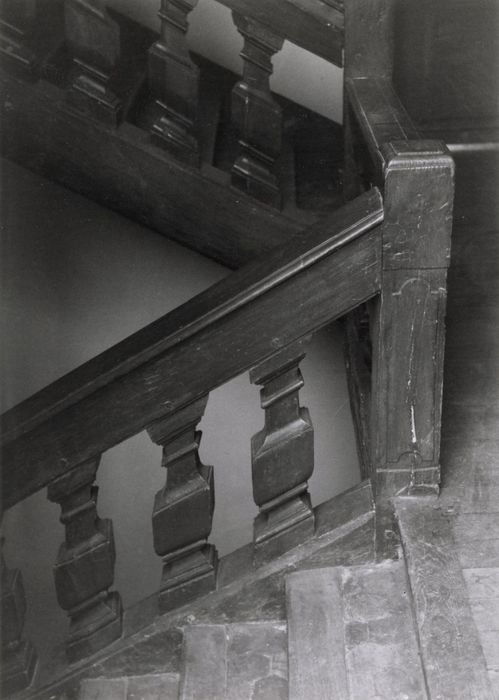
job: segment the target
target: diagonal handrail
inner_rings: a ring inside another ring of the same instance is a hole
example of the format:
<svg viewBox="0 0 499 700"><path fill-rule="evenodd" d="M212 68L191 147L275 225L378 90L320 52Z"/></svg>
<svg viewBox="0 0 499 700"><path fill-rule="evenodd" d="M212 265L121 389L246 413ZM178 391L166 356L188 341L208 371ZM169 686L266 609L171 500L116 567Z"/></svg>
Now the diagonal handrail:
<svg viewBox="0 0 499 700"><path fill-rule="evenodd" d="M382 198L376 188L346 205L330 217L259 260L246 266L186 303L68 374L4 414L1 419L2 439L2 486L4 507L10 507L93 455L98 454L138 432L153 421L178 409L251 367L297 339L350 310L379 291L380 248L379 225L383 218Z"/></svg>

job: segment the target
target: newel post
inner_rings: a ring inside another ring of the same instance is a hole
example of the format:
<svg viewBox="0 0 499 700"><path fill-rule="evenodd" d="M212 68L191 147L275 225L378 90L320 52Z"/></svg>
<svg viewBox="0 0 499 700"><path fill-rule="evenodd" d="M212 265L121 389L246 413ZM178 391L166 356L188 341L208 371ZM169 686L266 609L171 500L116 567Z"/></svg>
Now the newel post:
<svg viewBox="0 0 499 700"><path fill-rule="evenodd" d="M384 164L384 204L382 289L371 320L373 384L371 414L371 447L378 502L396 495L407 495L419 492L438 492L440 477L440 438L445 328L446 280L449 263L452 219L454 163L444 144L436 141L402 141L385 144L382 149Z"/></svg>
<svg viewBox="0 0 499 700"><path fill-rule="evenodd" d="M50 483L48 487L48 499L61 505L61 521L65 527L65 541L61 544L54 572L56 592L59 604L68 614L71 621L66 646L67 658L72 662L93 654L121 636L122 626L122 606L119 592L109 591L114 579L115 551L112 520L99 518L97 514L97 497L98 487L94 484L100 458L96 457L84 463Z"/></svg>
<svg viewBox="0 0 499 700"><path fill-rule="evenodd" d="M265 412L265 424L263 429L253 436L251 444L253 492L254 500L260 511L254 522L254 557L257 564L266 562L299 544L313 535L315 530L315 520L308 490L308 480L313 473L314 461L314 433L308 409L300 406L299 393L304 384L299 365L306 353L308 338L293 344L251 370L250 375L251 382L261 385L261 405Z"/></svg>
<svg viewBox="0 0 499 700"><path fill-rule="evenodd" d="M159 612L166 612L216 588L216 576L218 559L216 548L206 542L211 532L214 506L214 480L213 467L202 464L198 453L201 434L196 428L204 413L208 397L207 395L175 413L150 425L147 430L154 443L164 446L162 464L167 470L166 484L155 496L153 512L153 534L155 551L163 559L163 569L159 595Z"/></svg>

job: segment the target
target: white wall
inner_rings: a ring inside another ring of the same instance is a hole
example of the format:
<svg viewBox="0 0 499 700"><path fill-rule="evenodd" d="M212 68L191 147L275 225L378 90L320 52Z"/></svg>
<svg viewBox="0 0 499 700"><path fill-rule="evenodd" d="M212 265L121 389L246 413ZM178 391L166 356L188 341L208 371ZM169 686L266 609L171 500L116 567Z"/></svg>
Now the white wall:
<svg viewBox="0 0 499 700"><path fill-rule="evenodd" d="M274 69L271 86L274 91L339 123L342 123L342 92L343 70L316 56L286 41L283 48L273 59ZM242 61L239 56L242 46L242 38L234 27L230 10L214 0L199 0L198 5L189 16L190 23L188 37L190 48L200 54L239 74L242 70ZM153 29L159 31L159 20L157 16L160 0L109 0L108 6L126 14Z"/></svg>
<svg viewBox="0 0 499 700"><path fill-rule="evenodd" d="M1 260L1 353L3 410L190 298L227 274L228 270L82 197L4 161L1 180L3 186ZM163 486L166 472L160 467L161 452L143 432L103 455L99 474L99 515L113 518L117 548L116 586L128 606L158 589L161 565L152 548L151 515L154 492ZM258 391L244 375L211 394L201 427L204 433L200 451L203 461L215 466L216 506L212 540L223 554L251 540L252 520L256 512L251 493L250 437L264 425ZM315 505L359 482L359 473L346 385L341 340L336 326L318 333L302 366L306 387L301 391L302 404L309 406L316 433L316 469L309 486ZM63 535L58 506L47 501L45 489L5 514L6 554L9 565L21 567L26 585L29 609L27 632L42 650L48 641L62 637L68 624L55 599L51 570Z"/></svg>

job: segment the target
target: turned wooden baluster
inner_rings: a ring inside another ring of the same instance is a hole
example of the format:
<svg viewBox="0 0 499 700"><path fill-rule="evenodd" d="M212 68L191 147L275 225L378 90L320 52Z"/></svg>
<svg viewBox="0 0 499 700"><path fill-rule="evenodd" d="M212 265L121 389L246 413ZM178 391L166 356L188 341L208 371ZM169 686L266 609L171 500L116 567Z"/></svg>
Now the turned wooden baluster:
<svg viewBox="0 0 499 700"><path fill-rule="evenodd" d="M233 185L260 200L277 207L281 207L281 197L276 169L276 161L280 154L282 142L282 110L273 98L270 91L269 80L272 70L271 57L282 48L284 39L254 20L234 12L233 16L237 29L244 39L244 46L241 55L244 61L243 78L235 86L232 93L232 121L239 139L239 154L232 168L231 176Z"/></svg>
<svg viewBox="0 0 499 700"><path fill-rule="evenodd" d="M251 370L249 378L252 382L263 386L261 393L261 404L265 412L265 427L252 438L252 470L254 499L260 510L254 525L254 555L257 564L267 561L302 542L314 533L314 515L309 496L307 482L313 472L314 460L313 430L308 409L299 406L299 391L304 384L299 365L305 355L308 339L304 339L287 348Z"/></svg>
<svg viewBox="0 0 499 700"><path fill-rule="evenodd" d="M84 463L57 479L48 486L48 498L61 505L61 522L66 526L65 539L60 548L54 571L57 598L61 607L68 612L71 621L66 647L68 659L74 661L94 653L121 636L122 626L122 605L119 593L109 591L114 579L115 550L112 521L108 519L100 519L97 514L97 487L94 483L100 459L100 456Z"/></svg>
<svg viewBox="0 0 499 700"><path fill-rule="evenodd" d="M0 5L0 55L9 65L26 75L33 76L36 64L35 57L28 45L29 37L32 32L36 16L36 0L4 0Z"/></svg>
<svg viewBox="0 0 499 700"><path fill-rule="evenodd" d="M120 56L120 32L117 23L111 19L106 10L105 0L65 0L65 25L66 41L73 58L73 74L68 95L68 102L77 109L113 126L117 125L122 109L121 101L113 91L110 82Z"/></svg>
<svg viewBox="0 0 499 700"><path fill-rule="evenodd" d="M149 54L149 86L161 113L152 127L151 136L154 143L166 149L183 161L196 165L199 161L199 152L195 129L198 101L199 69L191 60L186 39L188 27L187 15L195 8L198 0L162 0L159 16L161 21L161 37L151 48Z"/></svg>
<svg viewBox="0 0 499 700"><path fill-rule="evenodd" d="M167 480L164 488L156 494L153 512L153 531L155 552L163 558L163 569L159 597L160 612L165 612L215 588L216 584L217 556L216 548L206 542L211 531L214 506L214 488L213 467L204 465L200 462L198 451L201 434L196 428L204 413L208 397L207 395L170 416L157 421L148 427L148 432L154 442L163 446L163 457L162 464L167 470Z"/></svg>
<svg viewBox="0 0 499 700"><path fill-rule="evenodd" d="M3 553L4 538L0 537L0 541L1 617L2 661L0 670L1 678L0 684L2 697L21 690L30 685L36 665L37 657L36 652L30 641L21 639L25 619L26 605L25 595L21 572L17 569L7 569Z"/></svg>

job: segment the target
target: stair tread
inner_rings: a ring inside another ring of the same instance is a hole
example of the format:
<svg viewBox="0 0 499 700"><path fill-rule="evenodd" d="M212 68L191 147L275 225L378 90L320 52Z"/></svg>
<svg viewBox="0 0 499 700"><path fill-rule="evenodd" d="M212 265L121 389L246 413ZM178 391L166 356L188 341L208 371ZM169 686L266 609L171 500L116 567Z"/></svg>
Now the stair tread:
<svg viewBox="0 0 499 700"><path fill-rule="evenodd" d="M320 570L296 572L287 578L288 626L289 632L290 700L298 700L304 697L320 700L325 697L349 698L355 700L370 698L409 698L413 700L426 698L424 678L419 659L418 648L407 591L404 565L400 562L391 562L380 565L352 567L332 567Z"/></svg>
<svg viewBox="0 0 499 700"><path fill-rule="evenodd" d="M479 636L472 614L465 582L453 540L451 518L435 502L421 503L417 500L395 499L395 511L399 524L407 565L419 632L421 652L424 665L429 693L432 698L467 698L479 700L488 700L494 697Z"/></svg>
<svg viewBox="0 0 499 700"><path fill-rule="evenodd" d="M344 570L343 585L343 601L345 632L345 656L350 688L351 699L375 698L423 700L427 698L423 672L420 661L418 643L412 613L404 562L397 562L370 567L357 567Z"/></svg>
<svg viewBox="0 0 499 700"><path fill-rule="evenodd" d="M118 678L94 678L82 680L80 689L79 700L178 700L179 675L174 673L164 673L162 674L148 674Z"/></svg>
<svg viewBox="0 0 499 700"><path fill-rule="evenodd" d="M272 700L287 700L287 667L286 624L267 622L264 623L235 623L224 625L193 625L184 629L184 670L179 697L183 700L251 700L255 698L272 698Z"/></svg>
<svg viewBox="0 0 499 700"><path fill-rule="evenodd" d="M287 577L286 586L288 621L289 695L290 700L297 700L306 697L310 700L320 700L326 697L347 698L348 691L344 653L344 637L342 625L335 624L342 616L341 586L340 569L328 568L293 573Z"/></svg>

